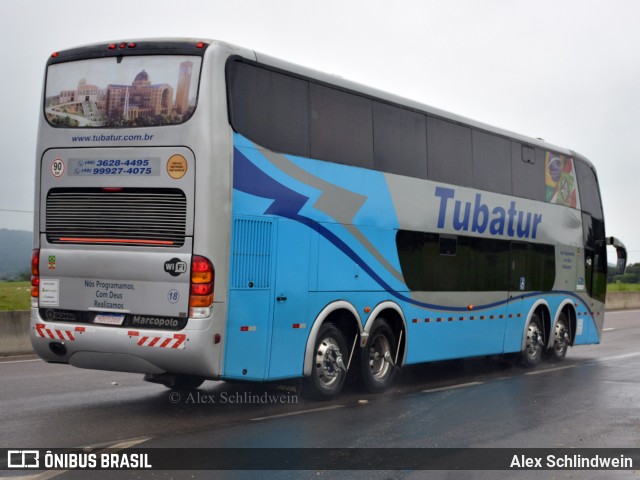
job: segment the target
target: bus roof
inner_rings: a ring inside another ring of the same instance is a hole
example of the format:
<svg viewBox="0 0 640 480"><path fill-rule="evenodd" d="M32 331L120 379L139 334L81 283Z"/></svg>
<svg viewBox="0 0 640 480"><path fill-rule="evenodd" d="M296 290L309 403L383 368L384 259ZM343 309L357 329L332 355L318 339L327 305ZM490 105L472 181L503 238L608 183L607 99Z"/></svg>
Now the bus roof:
<svg viewBox="0 0 640 480"><path fill-rule="evenodd" d="M71 60L69 53L78 53L87 54L89 50L103 47L110 44L129 43L143 43L148 45L152 43L165 44L183 44L191 42L206 42L210 48L223 50L230 56L238 56L271 68L314 80L329 86L354 92L427 114L518 141L527 145L553 151L562 154L572 156L578 156L592 166L586 158L566 148L551 144L542 140L497 127L425 104L366 85L345 79L339 76L326 73L296 64L262 53L222 41L213 39L173 38L149 38L145 39L126 39L113 42L102 42L64 51L65 60ZM126 51L121 54L135 53Z"/></svg>

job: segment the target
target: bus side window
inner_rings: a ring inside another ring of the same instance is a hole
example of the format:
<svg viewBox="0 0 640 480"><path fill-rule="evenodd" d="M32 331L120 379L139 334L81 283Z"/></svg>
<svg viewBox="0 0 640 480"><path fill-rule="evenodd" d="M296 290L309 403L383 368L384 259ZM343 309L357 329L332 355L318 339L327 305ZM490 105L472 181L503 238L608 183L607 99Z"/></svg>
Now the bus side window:
<svg viewBox="0 0 640 480"><path fill-rule="evenodd" d="M322 86L314 83L310 83L310 107L311 111L310 132L311 157L322 160L366 168L373 168L373 140L372 101L361 96Z"/></svg>
<svg viewBox="0 0 640 480"><path fill-rule="evenodd" d="M260 145L279 152L305 156L309 156L308 82L241 62L230 62L229 71L231 121L234 128L240 133Z"/></svg>
<svg viewBox="0 0 640 480"><path fill-rule="evenodd" d="M544 160L545 152L541 150L532 148L524 145L518 142L511 141L511 170L512 194L516 196L541 201L545 201L545 183Z"/></svg>
<svg viewBox="0 0 640 480"><path fill-rule="evenodd" d="M472 137L470 128L447 121L428 116L427 121L428 153L428 176L430 180L468 187L473 187Z"/></svg>
<svg viewBox="0 0 640 480"><path fill-rule="evenodd" d="M511 178L511 149L509 140L474 129L472 132L473 146L473 173L474 187L481 190L486 190L509 195L512 193Z"/></svg>
<svg viewBox="0 0 640 480"><path fill-rule="evenodd" d="M426 119L424 115L379 102L374 102L373 107L374 133L374 166L376 170L391 173L426 179L427 175L427 136Z"/></svg>
<svg viewBox="0 0 640 480"><path fill-rule="evenodd" d="M603 214L598 182L595 173L589 165L579 158L575 158L575 163L578 185L578 190L580 198L580 206L583 211L589 213L596 219L603 220Z"/></svg>

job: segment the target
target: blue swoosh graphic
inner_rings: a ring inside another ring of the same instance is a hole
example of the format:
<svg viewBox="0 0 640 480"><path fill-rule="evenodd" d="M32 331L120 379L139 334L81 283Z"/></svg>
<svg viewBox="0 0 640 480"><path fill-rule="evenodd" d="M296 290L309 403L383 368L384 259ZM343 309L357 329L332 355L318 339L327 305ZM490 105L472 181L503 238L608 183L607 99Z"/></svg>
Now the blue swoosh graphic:
<svg viewBox="0 0 640 480"><path fill-rule="evenodd" d="M429 309L460 312L469 311L469 307L451 307L424 303L413 299L395 290L368 265L356 252L334 233L311 218L298 214L310 198L293 190L272 178L250 161L239 149L234 147L234 164L233 189L252 195L273 200L273 202L264 213L278 216L302 223L321 235L335 246L351 259L388 293L400 300L419 307ZM494 308L508 303L509 299L483 305L474 306L473 310L478 310ZM545 292L547 294L562 294L571 296L586 306L584 300L572 292L557 292ZM514 298L524 299L542 294L543 292L532 292L521 295L514 295Z"/></svg>

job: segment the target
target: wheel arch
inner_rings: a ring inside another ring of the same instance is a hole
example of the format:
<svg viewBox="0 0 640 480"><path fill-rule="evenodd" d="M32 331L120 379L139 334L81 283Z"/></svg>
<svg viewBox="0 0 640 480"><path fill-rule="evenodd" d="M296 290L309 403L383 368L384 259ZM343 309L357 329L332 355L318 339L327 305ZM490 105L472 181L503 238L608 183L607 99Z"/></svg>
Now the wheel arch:
<svg viewBox="0 0 640 480"><path fill-rule="evenodd" d="M371 329L375 320L379 317L383 317L389 324L396 337L399 346L398 365L400 366L404 364L406 360L407 350L407 326L405 316L400 306L396 303L392 301L384 301L375 306L367 318L364 326L360 348L364 347ZM399 335L402 331L402 336Z"/></svg>
<svg viewBox="0 0 640 480"><path fill-rule="evenodd" d="M313 365L313 356L318 333L324 323L331 322L345 334L345 339L347 343L347 348L351 349L354 339L357 335L362 333L362 322L359 314L356 308L350 303L341 299L340 301L335 301L325 306L320 313L316 316L307 339L305 350L303 372L304 376L311 376Z"/></svg>
<svg viewBox="0 0 640 480"><path fill-rule="evenodd" d="M547 301L543 299L539 299L534 303L530 309L522 332L521 351L524 350L526 343L526 333L534 314L537 314L542 323L542 327L545 340L545 344L547 349L551 330L551 315L550 313L551 309Z"/></svg>
<svg viewBox="0 0 640 480"><path fill-rule="evenodd" d="M575 336L577 319L577 315L575 307L575 303L569 299L565 299L559 306L555 314L555 318L554 318L551 331L554 331L559 318L562 313L564 313L568 321L569 325L568 324L570 340L569 344L573 345L575 340ZM550 348L553 344L552 339L548 339L548 345Z"/></svg>

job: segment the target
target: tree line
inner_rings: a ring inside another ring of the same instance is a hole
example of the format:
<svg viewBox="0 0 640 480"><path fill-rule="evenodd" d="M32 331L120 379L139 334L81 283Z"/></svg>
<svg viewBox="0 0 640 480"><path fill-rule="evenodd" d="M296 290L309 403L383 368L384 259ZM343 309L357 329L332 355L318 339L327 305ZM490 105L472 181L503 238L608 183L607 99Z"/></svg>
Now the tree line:
<svg viewBox="0 0 640 480"><path fill-rule="evenodd" d="M608 283L625 283L636 284L640 283L640 263L636 263L627 266L625 273L621 275L617 275L615 268L608 268Z"/></svg>

